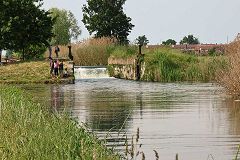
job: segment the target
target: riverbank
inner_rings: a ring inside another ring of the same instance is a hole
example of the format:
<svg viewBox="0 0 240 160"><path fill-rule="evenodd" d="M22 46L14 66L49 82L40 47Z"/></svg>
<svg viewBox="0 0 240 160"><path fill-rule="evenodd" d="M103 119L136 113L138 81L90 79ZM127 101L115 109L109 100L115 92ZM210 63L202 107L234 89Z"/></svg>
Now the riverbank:
<svg viewBox="0 0 240 160"><path fill-rule="evenodd" d="M33 83L48 84L52 84L73 83L74 81L74 77L72 76L67 77L69 78L52 78L50 74L50 72L49 61L43 61L38 61L20 62L3 66L0 66L0 84L29 84Z"/></svg>
<svg viewBox="0 0 240 160"><path fill-rule="evenodd" d="M184 81L193 82L210 82L215 81L218 74L218 71L227 66L226 57L224 56L199 56L192 54L182 53L182 51L165 47L167 48L149 49L145 49L139 60L141 69L140 74L140 80L144 81L165 82L186 82ZM129 55L112 55L109 60L110 64L109 67L110 75L120 78L132 79L136 79L136 69L137 65L136 54L132 56L128 54Z"/></svg>
<svg viewBox="0 0 240 160"><path fill-rule="evenodd" d="M4 159L94 159L99 159L114 160L119 158L106 148L102 142L98 141L96 137L86 132L86 130L66 115L62 115L51 113L46 108L40 107L42 106L31 101L31 97L18 88L1 85L0 88L0 117L1 121L0 130L0 156Z"/></svg>

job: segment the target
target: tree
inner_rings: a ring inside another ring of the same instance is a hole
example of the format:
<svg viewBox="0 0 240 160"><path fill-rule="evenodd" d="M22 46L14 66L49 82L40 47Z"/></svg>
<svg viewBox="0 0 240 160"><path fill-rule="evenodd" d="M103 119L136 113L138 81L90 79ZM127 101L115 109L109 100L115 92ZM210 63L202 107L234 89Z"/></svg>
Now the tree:
<svg viewBox="0 0 240 160"><path fill-rule="evenodd" d="M43 4L42 0L1 0L0 5L0 43L1 49L8 49L23 53L22 54L23 60L25 57L24 55L26 50L32 46L43 46L41 45L48 46L48 41L52 36L52 29L53 21L49 15L50 13L40 8Z"/></svg>
<svg viewBox="0 0 240 160"><path fill-rule="evenodd" d="M168 39L168 40L162 42L163 45L176 45L177 42L176 41L172 39Z"/></svg>
<svg viewBox="0 0 240 160"><path fill-rule="evenodd" d="M192 35L187 35L189 36L185 36L180 42L180 44L199 44L200 43L198 39L199 38L197 38Z"/></svg>
<svg viewBox="0 0 240 160"><path fill-rule="evenodd" d="M137 42L135 43L141 46L147 45L149 42L149 41L144 34L143 36L139 36L138 39L137 37L135 41Z"/></svg>
<svg viewBox="0 0 240 160"><path fill-rule="evenodd" d="M116 38L119 43L121 44L125 44L129 42L127 38L130 32L134 26L131 22L131 18L126 15L123 11L123 6L127 0L87 0L87 5L84 5L82 9L83 9L83 17L82 21L87 29L92 36L93 33L96 38L107 37L111 37Z"/></svg>
<svg viewBox="0 0 240 160"><path fill-rule="evenodd" d="M53 30L54 36L51 41L51 44L56 45L60 44L61 45L66 45L70 43L72 38L76 40L81 33L80 27L77 25L77 21L72 12L68 11L63 9L63 10L56 8L54 8L50 9L50 10L52 18L55 20L55 24L53 26Z"/></svg>

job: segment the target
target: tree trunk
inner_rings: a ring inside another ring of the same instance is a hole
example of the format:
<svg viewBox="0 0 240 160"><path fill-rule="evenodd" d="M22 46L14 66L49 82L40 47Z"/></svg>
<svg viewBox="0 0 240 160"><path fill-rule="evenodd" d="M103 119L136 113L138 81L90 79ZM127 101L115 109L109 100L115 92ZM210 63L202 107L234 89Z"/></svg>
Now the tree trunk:
<svg viewBox="0 0 240 160"><path fill-rule="evenodd" d="M22 51L22 59L24 62L25 58L25 48L23 48Z"/></svg>
<svg viewBox="0 0 240 160"><path fill-rule="evenodd" d="M0 48L0 64L2 60L2 50Z"/></svg>

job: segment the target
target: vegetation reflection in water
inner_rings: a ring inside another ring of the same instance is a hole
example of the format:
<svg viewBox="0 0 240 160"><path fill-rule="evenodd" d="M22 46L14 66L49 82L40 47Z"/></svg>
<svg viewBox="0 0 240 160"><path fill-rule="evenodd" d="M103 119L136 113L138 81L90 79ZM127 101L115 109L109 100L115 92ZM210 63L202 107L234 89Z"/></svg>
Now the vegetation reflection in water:
<svg viewBox="0 0 240 160"><path fill-rule="evenodd" d="M83 122L102 139L107 138L109 147L113 147L124 154L126 141L125 142L126 135L128 139L129 148L131 147L132 135L136 134L139 127L139 137L138 145L142 144L139 152L143 151L147 159L156 158L154 150L163 158L167 160L175 158L177 152L180 159L188 160L198 157L198 159L206 159L211 153L214 159L233 159L237 152L240 136L240 114L239 109L240 103L225 94L222 88L210 83L180 84L171 84L151 83L128 81L113 79L86 79L77 81L75 85L53 86L47 88L50 101L57 111L67 110L72 116L77 118L81 122Z"/></svg>

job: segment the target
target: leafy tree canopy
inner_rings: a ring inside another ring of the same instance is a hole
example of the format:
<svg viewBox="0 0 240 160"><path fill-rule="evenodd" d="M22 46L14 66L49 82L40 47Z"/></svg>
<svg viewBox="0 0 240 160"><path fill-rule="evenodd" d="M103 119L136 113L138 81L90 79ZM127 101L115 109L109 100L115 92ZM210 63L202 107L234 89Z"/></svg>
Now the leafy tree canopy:
<svg viewBox="0 0 240 160"><path fill-rule="evenodd" d="M52 28L53 22L47 11L41 9L42 4L43 4L42 0L1 0L0 3L0 49L8 49L16 51L21 51L24 60L24 54L27 49L33 46L37 46L48 45L48 41L52 36Z"/></svg>
<svg viewBox="0 0 240 160"><path fill-rule="evenodd" d="M80 28L77 23L78 23L72 12L66 10L62 10L57 8L50 9L50 10L52 18L55 20L55 24L53 26L53 30L54 36L51 41L51 44L55 45L62 44L60 45L65 45L70 43L72 39L76 41L81 33L81 32Z"/></svg>
<svg viewBox="0 0 240 160"><path fill-rule="evenodd" d="M198 39L199 38L197 38L192 35L187 35L189 36L185 36L180 42L180 44L199 44L200 43Z"/></svg>
<svg viewBox="0 0 240 160"><path fill-rule="evenodd" d="M147 45L149 42L149 41L146 37L145 35L141 36L138 36L138 38L136 38L135 42L136 40L136 44L143 46Z"/></svg>
<svg viewBox="0 0 240 160"><path fill-rule="evenodd" d="M86 25L85 26L91 35L94 34L96 38L103 37L113 37L117 39L120 44L125 44L129 42L127 38L127 37L134 26L131 22L131 18L126 15L123 11L123 5L125 4L126 0L110 0L112 1L106 0L87 0L87 4L83 6L83 18L82 22Z"/></svg>
<svg viewBox="0 0 240 160"><path fill-rule="evenodd" d="M177 42L176 41L172 39L168 39L168 40L162 42L163 45L176 45Z"/></svg>

